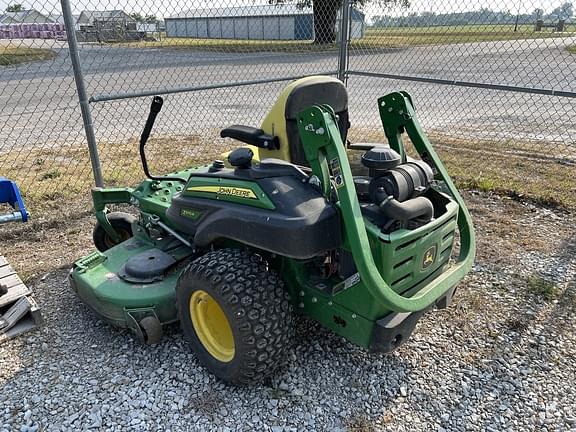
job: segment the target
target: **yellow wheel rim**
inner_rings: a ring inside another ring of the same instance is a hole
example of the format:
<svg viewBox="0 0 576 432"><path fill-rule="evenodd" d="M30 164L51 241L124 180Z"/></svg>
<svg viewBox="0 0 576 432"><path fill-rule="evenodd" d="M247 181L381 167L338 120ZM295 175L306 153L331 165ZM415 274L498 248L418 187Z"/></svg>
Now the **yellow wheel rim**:
<svg viewBox="0 0 576 432"><path fill-rule="evenodd" d="M211 295L201 289L193 293L191 297L189 306L192 323L197 336L204 347L213 357L222 362L229 362L234 358L235 352L235 345L232 330L229 321L218 303Z"/></svg>

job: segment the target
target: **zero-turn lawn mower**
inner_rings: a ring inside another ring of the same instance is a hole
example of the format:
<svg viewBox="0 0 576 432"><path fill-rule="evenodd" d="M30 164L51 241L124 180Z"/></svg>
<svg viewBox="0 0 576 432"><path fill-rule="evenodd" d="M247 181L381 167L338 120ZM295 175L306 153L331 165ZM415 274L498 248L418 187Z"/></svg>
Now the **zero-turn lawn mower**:
<svg viewBox="0 0 576 432"><path fill-rule="evenodd" d="M98 223L93 234L98 250L76 261L71 272L71 286L91 309L114 326L130 329L145 342L158 343L164 325L178 321L200 362L219 378L232 383L250 383L272 374L286 357L292 339L294 322L300 314L306 315L354 343L373 351L390 352L408 339L420 317L427 309L447 307L458 283L471 268L476 248L470 217L462 199L418 123L410 96L404 92L390 93L377 101L388 144L349 144L348 149L364 151L361 160L369 175L353 177L344 144L349 126L347 92L341 81L326 77L309 77L291 83L283 92L259 128L232 125L220 134L248 144L227 154L228 165L222 161L157 177L149 172L144 147L163 101L155 96L139 147L146 179L136 188L93 189L92 194ZM109 204L129 203L138 209L138 217L106 210ZM408 157L401 136L406 132L420 158ZM459 235L459 252L452 258L455 236Z"/></svg>

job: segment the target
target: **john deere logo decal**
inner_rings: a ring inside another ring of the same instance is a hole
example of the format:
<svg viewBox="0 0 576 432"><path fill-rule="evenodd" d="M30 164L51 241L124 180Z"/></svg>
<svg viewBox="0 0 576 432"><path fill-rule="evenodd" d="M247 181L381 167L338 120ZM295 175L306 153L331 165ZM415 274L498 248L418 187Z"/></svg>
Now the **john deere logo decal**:
<svg viewBox="0 0 576 432"><path fill-rule="evenodd" d="M258 199L254 191L248 188L229 187L221 186L193 186L186 189L190 192L198 192L215 193L218 195L232 196L241 198L252 199Z"/></svg>
<svg viewBox="0 0 576 432"><path fill-rule="evenodd" d="M219 187L217 194L221 195L225 195L234 196L242 198L255 199L257 198L253 191L250 189L245 188L227 187Z"/></svg>
<svg viewBox="0 0 576 432"><path fill-rule="evenodd" d="M427 269L434 263L436 256L436 246L433 246L428 249L425 252L423 256L422 263L422 268L423 270Z"/></svg>

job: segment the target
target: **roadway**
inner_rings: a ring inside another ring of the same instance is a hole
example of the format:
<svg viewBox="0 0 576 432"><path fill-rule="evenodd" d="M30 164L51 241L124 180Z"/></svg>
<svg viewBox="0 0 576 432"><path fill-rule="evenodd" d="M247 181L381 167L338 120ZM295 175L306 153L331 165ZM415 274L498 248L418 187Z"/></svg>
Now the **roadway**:
<svg viewBox="0 0 576 432"><path fill-rule="evenodd" d="M375 101L378 96L397 89L404 89L412 93L422 122L427 129L480 138L520 138L549 140L574 144L576 140L576 99L352 76L349 81L351 118L353 126L368 132L379 128ZM144 49L83 44L80 55L88 92L91 96L264 79L332 71L337 68L337 53L288 53L278 52L256 53L209 52L162 48ZM354 51L350 57L350 69L363 71L572 91L576 91L576 56L567 52L565 46L576 43L576 37L474 43L366 51ZM51 146L67 143L83 142L82 126L70 60L65 43L56 41L22 41L23 44L49 47L59 52L54 60L0 68L0 148L20 148L24 146ZM231 123L257 124L285 83L259 85L169 95L156 129L156 133L180 135L215 135L216 130ZM98 140L110 142L123 141L139 134L148 108L148 100L139 98L93 104L94 121Z"/></svg>

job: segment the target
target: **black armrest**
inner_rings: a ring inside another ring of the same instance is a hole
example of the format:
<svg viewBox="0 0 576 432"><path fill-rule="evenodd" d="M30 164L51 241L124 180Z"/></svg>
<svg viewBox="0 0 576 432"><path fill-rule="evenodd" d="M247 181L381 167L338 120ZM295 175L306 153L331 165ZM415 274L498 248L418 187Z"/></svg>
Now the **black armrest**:
<svg viewBox="0 0 576 432"><path fill-rule="evenodd" d="M232 138L257 147L267 149L274 150L279 148L279 142L278 137L266 134L260 129L248 126L238 125L233 125L222 130L220 134L221 138Z"/></svg>

